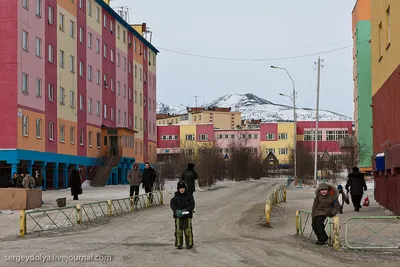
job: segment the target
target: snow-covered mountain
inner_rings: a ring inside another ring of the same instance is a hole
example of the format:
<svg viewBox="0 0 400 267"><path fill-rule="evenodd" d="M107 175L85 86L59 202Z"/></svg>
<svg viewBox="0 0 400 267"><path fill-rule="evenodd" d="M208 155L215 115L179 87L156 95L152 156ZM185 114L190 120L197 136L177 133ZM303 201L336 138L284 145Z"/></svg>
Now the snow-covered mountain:
<svg viewBox="0 0 400 267"><path fill-rule="evenodd" d="M219 107L230 107L232 111L240 111L242 114L242 119L260 119L265 122L284 121L293 121L293 107L291 106L276 104L250 93L233 93L221 97L203 106L210 107L214 106ZM353 119L345 115L330 111L324 110L319 110L319 120L324 121L350 121ZM174 106L170 106L162 103L158 103L157 108L157 113L181 114L186 113L186 107L182 105L178 107ZM315 109L307 108L301 108L297 107L296 112L297 120L302 121L310 121L315 120Z"/></svg>

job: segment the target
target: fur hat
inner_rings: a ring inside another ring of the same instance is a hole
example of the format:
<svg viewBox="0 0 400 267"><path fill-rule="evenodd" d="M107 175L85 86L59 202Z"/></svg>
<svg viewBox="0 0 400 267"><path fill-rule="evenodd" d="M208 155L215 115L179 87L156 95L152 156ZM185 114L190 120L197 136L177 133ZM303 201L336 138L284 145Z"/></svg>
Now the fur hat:
<svg viewBox="0 0 400 267"><path fill-rule="evenodd" d="M327 190L331 189L330 188L328 184L324 183L320 183L318 189L318 191Z"/></svg>
<svg viewBox="0 0 400 267"><path fill-rule="evenodd" d="M177 190L179 190L181 188L185 188L186 190L186 183L182 181L179 181L177 184Z"/></svg>

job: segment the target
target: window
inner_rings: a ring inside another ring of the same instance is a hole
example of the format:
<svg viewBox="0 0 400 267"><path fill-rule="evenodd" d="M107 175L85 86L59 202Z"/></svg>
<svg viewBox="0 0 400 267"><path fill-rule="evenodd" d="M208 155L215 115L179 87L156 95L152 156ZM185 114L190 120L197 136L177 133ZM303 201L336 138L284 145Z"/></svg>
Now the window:
<svg viewBox="0 0 400 267"><path fill-rule="evenodd" d="M104 58L107 58L107 46L105 43L103 47L103 52Z"/></svg>
<svg viewBox="0 0 400 267"><path fill-rule="evenodd" d="M28 51L28 32L24 31L23 30L22 37L22 49L26 51Z"/></svg>
<svg viewBox="0 0 400 267"><path fill-rule="evenodd" d="M142 106L142 93L140 93L140 99L139 97L140 106Z"/></svg>
<svg viewBox="0 0 400 267"><path fill-rule="evenodd" d="M50 44L49 43L48 54L48 61L52 63L54 63L54 47Z"/></svg>
<svg viewBox="0 0 400 267"><path fill-rule="evenodd" d="M83 1L85 0L79 0L79 8L83 9L84 7Z"/></svg>
<svg viewBox="0 0 400 267"><path fill-rule="evenodd" d="M139 74L139 78L142 82L142 70L143 69L139 68L139 72L140 76Z"/></svg>
<svg viewBox="0 0 400 267"><path fill-rule="evenodd" d="M53 25L54 23L54 8L52 6L48 6L48 21L49 25Z"/></svg>
<svg viewBox="0 0 400 267"><path fill-rule="evenodd" d="M48 100L52 102L54 101L54 85L49 83L48 86Z"/></svg>
<svg viewBox="0 0 400 267"><path fill-rule="evenodd" d="M135 116L134 119L134 128L137 129L137 116Z"/></svg>
<svg viewBox="0 0 400 267"><path fill-rule="evenodd" d="M83 45L84 41L84 30L81 26L79 29L79 39L80 43L82 43Z"/></svg>
<svg viewBox="0 0 400 267"><path fill-rule="evenodd" d="M96 20L99 24L100 22L100 11L99 7L96 7Z"/></svg>
<svg viewBox="0 0 400 267"><path fill-rule="evenodd" d="M73 144L75 143L75 127L70 127L70 143Z"/></svg>
<svg viewBox="0 0 400 267"><path fill-rule="evenodd" d="M151 106L152 102L151 103L151 98L149 98L149 110L151 110ZM196 119L196 116L195 117Z"/></svg>
<svg viewBox="0 0 400 267"><path fill-rule="evenodd" d="M303 136L304 141L315 141L315 130L305 130L304 133L304 138ZM318 132L318 140L322 140L322 132L320 129Z"/></svg>
<svg viewBox="0 0 400 267"><path fill-rule="evenodd" d="M29 117L24 115L22 117L22 135L24 136L28 136L29 132L28 134L29 122Z"/></svg>
<svg viewBox="0 0 400 267"><path fill-rule="evenodd" d="M42 135L42 120L40 119L36 119L36 138L41 139Z"/></svg>
<svg viewBox="0 0 400 267"><path fill-rule="evenodd" d="M70 91L70 106L71 108L75 108L75 93L74 91Z"/></svg>
<svg viewBox="0 0 400 267"><path fill-rule="evenodd" d="M137 47L136 38L135 40L134 38L134 50L136 53Z"/></svg>
<svg viewBox="0 0 400 267"><path fill-rule="evenodd" d="M30 8L28 6L28 4L29 0L22 0L22 6L26 9Z"/></svg>
<svg viewBox="0 0 400 267"><path fill-rule="evenodd" d="M96 104L96 115L99 116L100 116L101 110L101 105L100 101L97 101Z"/></svg>
<svg viewBox="0 0 400 267"><path fill-rule="evenodd" d="M22 92L26 94L29 92L29 75L25 73L22 73Z"/></svg>
<svg viewBox="0 0 400 267"><path fill-rule="evenodd" d="M88 35L88 48L90 48L91 50L92 46L92 33L89 32Z"/></svg>
<svg viewBox="0 0 400 267"><path fill-rule="evenodd" d="M93 139L92 141L93 137L93 132L91 131L89 131L88 138L88 143L89 147L92 147L93 145Z"/></svg>
<svg viewBox="0 0 400 267"><path fill-rule="evenodd" d="M104 105L103 107L103 111L104 119L107 119L107 105Z"/></svg>
<svg viewBox="0 0 400 267"><path fill-rule="evenodd" d="M36 15L37 17L41 18L42 8L42 0L36 0L36 9L35 7Z"/></svg>
<svg viewBox="0 0 400 267"><path fill-rule="evenodd" d="M379 45L380 57L379 59L380 61L383 56L383 35L382 22L380 22L379 27Z"/></svg>
<svg viewBox="0 0 400 267"><path fill-rule="evenodd" d="M110 20L110 30L112 34L114 33L113 30L113 22L114 21Z"/></svg>
<svg viewBox="0 0 400 267"><path fill-rule="evenodd" d="M342 139L343 139L348 136L348 131L346 130L330 130L326 131L326 140L329 141L338 141Z"/></svg>
<svg viewBox="0 0 400 267"><path fill-rule="evenodd" d="M134 75L137 79L137 66L135 63L134 68Z"/></svg>
<svg viewBox="0 0 400 267"><path fill-rule="evenodd" d="M155 123L153 123L153 133L156 134L156 130ZM176 140L177 140L177 139L176 138Z"/></svg>
<svg viewBox="0 0 400 267"><path fill-rule="evenodd" d="M52 140L53 142L54 138L54 124L53 122L49 122L49 130L48 128L49 132L49 140Z"/></svg>
<svg viewBox="0 0 400 267"><path fill-rule="evenodd" d="M82 78L84 75L84 65L82 61L80 61L79 64L79 73Z"/></svg>
<svg viewBox="0 0 400 267"><path fill-rule="evenodd" d="M126 44L126 32L127 31L123 30L123 43Z"/></svg>
<svg viewBox="0 0 400 267"><path fill-rule="evenodd" d="M275 154L275 148L268 148L267 150L267 154L271 152L271 153Z"/></svg>
<svg viewBox="0 0 400 267"><path fill-rule="evenodd" d="M70 26L69 31L69 36L73 38L74 38L75 28L75 23L71 20L70 19L69 28Z"/></svg>
<svg viewBox="0 0 400 267"><path fill-rule="evenodd" d="M120 27L121 26L117 25L117 38L120 39Z"/></svg>
<svg viewBox="0 0 400 267"><path fill-rule="evenodd" d="M80 145L84 145L84 129L81 129L80 132Z"/></svg>
<svg viewBox="0 0 400 267"><path fill-rule="evenodd" d="M111 62L114 62L114 50L112 49L110 49L110 58Z"/></svg>
<svg viewBox="0 0 400 267"><path fill-rule="evenodd" d="M120 95L121 93L121 85L119 80L117 83L117 94Z"/></svg>
<svg viewBox="0 0 400 267"><path fill-rule="evenodd" d="M80 110L83 111L84 109L84 96L82 95L80 95L80 100L79 104L80 106Z"/></svg>
<svg viewBox="0 0 400 267"><path fill-rule="evenodd" d="M92 98L89 98L88 101L88 111L91 115L93 111L92 110L92 105L93 103Z"/></svg>
<svg viewBox="0 0 400 267"><path fill-rule="evenodd" d="M132 100L133 91L132 88L129 88L129 100Z"/></svg>
<svg viewBox="0 0 400 267"><path fill-rule="evenodd" d="M87 4L88 14L91 18L92 16L92 1L90 0L88 0Z"/></svg>
<svg viewBox="0 0 400 267"><path fill-rule="evenodd" d="M128 113L124 112L124 126L128 125L127 124L127 114Z"/></svg>
<svg viewBox="0 0 400 267"><path fill-rule="evenodd" d="M132 122L133 124L132 120L132 116L130 113L128 116L128 123L129 127L132 127Z"/></svg>
<svg viewBox="0 0 400 267"><path fill-rule="evenodd" d="M88 65L88 80L91 81L92 81L92 66L90 65Z"/></svg>
<svg viewBox="0 0 400 267"><path fill-rule="evenodd" d="M142 130L143 126L142 122L142 118L140 118L140 123L139 127L140 125L140 130Z"/></svg>
<svg viewBox="0 0 400 267"><path fill-rule="evenodd" d="M128 63L128 71L131 75L132 73L132 63L130 60Z"/></svg>
<svg viewBox="0 0 400 267"><path fill-rule="evenodd" d="M97 37L96 40L96 53L98 53L99 55L100 51L100 41Z"/></svg>
<svg viewBox="0 0 400 267"><path fill-rule="evenodd" d="M96 82L99 86L100 84L100 72L101 71L97 70L96 77Z"/></svg>
<svg viewBox="0 0 400 267"><path fill-rule="evenodd" d="M288 153L288 148L279 148L279 151L278 151L280 155L287 155Z"/></svg>
<svg viewBox="0 0 400 267"><path fill-rule="evenodd" d="M114 108L111 108L111 121L114 121Z"/></svg>
<svg viewBox="0 0 400 267"><path fill-rule="evenodd" d="M115 86L114 85L115 81L114 83L114 78L112 78L110 79L111 87L111 91L114 92L115 90Z"/></svg>
<svg viewBox="0 0 400 267"><path fill-rule="evenodd" d="M288 138L288 137L287 133L279 133L278 135L278 139L281 140L287 140Z"/></svg>
<svg viewBox="0 0 400 267"><path fill-rule="evenodd" d="M108 82L107 84L108 79L107 74L104 74L103 77L104 87L107 88L108 88Z"/></svg>
<svg viewBox="0 0 400 267"><path fill-rule="evenodd" d="M188 141L194 141L195 140L194 135L195 134L186 134L185 140Z"/></svg>
<svg viewBox="0 0 400 267"><path fill-rule="evenodd" d="M267 133L266 136L266 140L275 140L275 134L273 133Z"/></svg>
<svg viewBox="0 0 400 267"><path fill-rule="evenodd" d="M64 68L64 51L62 50L60 50L60 67L63 68Z"/></svg>
<svg viewBox="0 0 400 267"><path fill-rule="evenodd" d="M75 60L74 62L74 56L71 55L70 58L70 72L74 73L75 71L74 64Z"/></svg>
<svg viewBox="0 0 400 267"><path fill-rule="evenodd" d="M117 53L117 66L120 67L120 55L121 54Z"/></svg>
<svg viewBox="0 0 400 267"><path fill-rule="evenodd" d="M41 57L41 39L37 38L36 39L36 55L37 57Z"/></svg>
<svg viewBox="0 0 400 267"><path fill-rule="evenodd" d="M64 32L65 28L64 21L64 15L61 13L60 12L59 18L60 30Z"/></svg>
<svg viewBox="0 0 400 267"><path fill-rule="evenodd" d="M101 135L98 131L96 134L96 142L97 148L100 148L101 147L101 143L100 138L101 140Z"/></svg>
<svg viewBox="0 0 400 267"><path fill-rule="evenodd" d="M127 89L126 84L124 84L123 93L123 97L126 98Z"/></svg>
<svg viewBox="0 0 400 267"><path fill-rule="evenodd" d="M60 136L59 134L60 138L60 142L63 143L65 142L65 126L64 124L60 124Z"/></svg>
<svg viewBox="0 0 400 267"><path fill-rule="evenodd" d="M391 42L391 21L390 14L391 16L390 10L390 6L389 6L386 12L387 14L387 48L388 48Z"/></svg>
<svg viewBox="0 0 400 267"><path fill-rule="evenodd" d="M125 72L126 70L126 57L123 57L123 68Z"/></svg>
<svg viewBox="0 0 400 267"><path fill-rule="evenodd" d="M208 139L208 135L206 134L201 134L198 136L198 140L201 141L207 141Z"/></svg>
<svg viewBox="0 0 400 267"><path fill-rule="evenodd" d="M62 87L61 86L59 90L60 92L59 91L60 99L60 103L61 105L65 105L65 89Z"/></svg>
<svg viewBox="0 0 400 267"><path fill-rule="evenodd" d="M104 28L107 28L107 18L106 14L104 14L103 19L103 24Z"/></svg>
<svg viewBox="0 0 400 267"><path fill-rule="evenodd" d="M121 118L120 114L121 116L120 111L118 108L117 115L117 122L120 123L121 123L121 119L120 116Z"/></svg>
<svg viewBox="0 0 400 267"><path fill-rule="evenodd" d="M42 80L39 78L37 78L36 81L36 97L42 97Z"/></svg>

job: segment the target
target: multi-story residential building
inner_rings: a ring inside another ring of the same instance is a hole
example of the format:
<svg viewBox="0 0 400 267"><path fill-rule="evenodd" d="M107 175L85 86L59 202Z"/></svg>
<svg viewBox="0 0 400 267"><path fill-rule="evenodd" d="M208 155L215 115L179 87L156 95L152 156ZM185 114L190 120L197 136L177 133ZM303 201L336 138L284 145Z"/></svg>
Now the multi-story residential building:
<svg viewBox="0 0 400 267"><path fill-rule="evenodd" d="M179 115L159 114L157 116L157 125L184 124L199 124L210 123L214 124L214 127L225 130L239 128L241 125L241 112L232 112L230 108L208 107L210 108L187 108L187 113Z"/></svg>
<svg viewBox="0 0 400 267"><path fill-rule="evenodd" d="M371 31L371 19L370 0L358 0L356 3L352 13L352 27L354 47L353 48L353 59L354 63L353 67L354 87L354 108L355 134L360 146L366 155L361 158L359 165L363 171L371 171L372 141L372 110L371 106L372 102L371 75L371 47L370 43Z"/></svg>
<svg viewBox="0 0 400 267"><path fill-rule="evenodd" d="M142 163L147 160L156 158L156 61L157 49L143 37L143 33L135 30L109 6L107 0L79 0L75 1L37 0L26 0L12 1L0 0L0 6L8 7L0 11L0 17L4 23L0 31L3 40L0 45L0 82L4 96L0 101L0 121L3 126L3 137L0 141L0 165L10 167L10 174L23 168L31 173L33 168L40 169L44 179L44 188L66 188L68 184L68 171L79 166L84 166L89 170L96 162L96 158L113 156L119 158L107 183L124 183L127 169L132 162Z"/></svg>
<svg viewBox="0 0 400 267"><path fill-rule="evenodd" d="M398 88L400 84L400 33L398 30L400 26L400 2L396 0L388 0L384 1L371 1L371 38L372 90L373 133L373 153L372 163L375 179L375 199L383 206L400 216L400 181L399 177L400 159L400 133L398 123L400 112L399 108L400 96Z"/></svg>
<svg viewBox="0 0 400 267"><path fill-rule="evenodd" d="M213 143L220 149L220 152L229 157L232 147L247 147L265 159L269 152L273 153L281 166L289 164L289 154L294 142L293 136L294 130L294 123L282 122L284 123L261 123L259 129L238 129L224 130L216 129L213 124L196 124L164 125L158 126L158 154L161 162L166 155L173 155L177 156L181 153L181 149L190 149L198 147L204 142ZM352 121L324 121L319 123L318 138L318 152L321 156L326 150L329 154L339 154L347 152L341 151L340 141L353 134L352 125ZM312 154L315 150L315 122L305 121L297 122L297 145L301 145L305 149ZM213 139L209 138L213 135Z"/></svg>

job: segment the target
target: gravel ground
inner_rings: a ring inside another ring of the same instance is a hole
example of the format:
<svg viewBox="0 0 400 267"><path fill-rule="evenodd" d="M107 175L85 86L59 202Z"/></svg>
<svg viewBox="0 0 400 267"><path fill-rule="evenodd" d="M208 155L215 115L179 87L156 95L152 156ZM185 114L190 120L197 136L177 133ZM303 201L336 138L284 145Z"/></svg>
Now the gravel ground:
<svg viewBox="0 0 400 267"><path fill-rule="evenodd" d="M378 262L382 266L398 266L398 256L387 256L381 254L374 257L352 251L334 252L329 246L319 247L308 239L295 237L295 210L299 208L309 209L313 196L311 191L288 190L288 203L283 203L273 209L271 221L273 228L266 228L261 226L266 196L286 181L262 179L258 181L250 181L220 187L213 191L195 192L196 210L193 222L195 247L191 250L176 250L174 245L172 212L168 206L172 193L165 194L165 205L140 211L115 219L108 223L95 225L90 228L36 237L12 238L3 239L0 243L0 266L20 266L13 262L7 261L10 257L35 256L50 257L54 254L60 257L75 256L75 264L82 266L231 266L272 266L276 267L297 266L306 266L325 267L330 265L353 266L376 266ZM85 261L76 257L89 255L112 256L112 261ZM49 261L45 263L31 261L27 266L68 266L65 261ZM389 262L395 265L384 265Z"/></svg>

